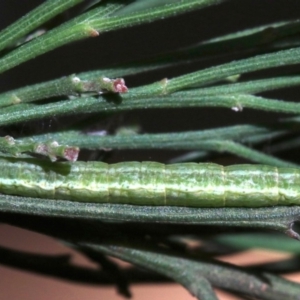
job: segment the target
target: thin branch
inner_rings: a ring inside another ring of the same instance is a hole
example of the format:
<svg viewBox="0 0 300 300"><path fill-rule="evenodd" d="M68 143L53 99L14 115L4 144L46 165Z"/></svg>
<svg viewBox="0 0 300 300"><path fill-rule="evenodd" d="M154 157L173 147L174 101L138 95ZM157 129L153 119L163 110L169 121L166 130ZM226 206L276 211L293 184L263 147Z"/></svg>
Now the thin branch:
<svg viewBox="0 0 300 300"><path fill-rule="evenodd" d="M84 203L62 200L54 200L4 195L0 195L0 211L4 213L16 213L34 216L55 217L97 220L100 221L121 222L156 222L174 224L192 224L220 226L238 226L254 228L263 228L281 231L296 239L300 239L299 235L292 228L293 223L300 220L300 206L287 206L260 208L202 208L147 206L128 205L116 204L106 204Z"/></svg>
<svg viewBox="0 0 300 300"><path fill-rule="evenodd" d="M171 278L178 282L188 289L191 293L200 299L203 294L201 282L203 277L214 286L267 300L277 300L287 299L294 300L299 297L300 289L299 284L292 283L274 276L265 274L260 275L245 273L242 269L236 268L223 264L190 259L168 253L153 249L143 249L130 243L131 247L121 243L115 244L111 243L107 243L103 245L95 244L77 243L84 248L90 248L110 256L114 256L118 258L162 274ZM205 299L213 299L211 294Z"/></svg>
<svg viewBox="0 0 300 300"><path fill-rule="evenodd" d="M230 55L238 53L239 55L245 53L249 54L249 51L258 51L260 52L265 51L285 49L299 46L299 42L297 40L297 34L300 29L300 22L297 20L290 20L292 21L279 22L265 25L232 33L201 42L166 54L161 55L151 60L154 61L167 62L193 60L198 59L205 59L209 56L221 56ZM286 39L290 36L290 40Z"/></svg>
<svg viewBox="0 0 300 300"><path fill-rule="evenodd" d="M221 244L219 245L229 246L236 249L241 250L255 248L269 249L270 250L283 252L290 253L296 255L300 254L299 242L288 238L279 234L261 233L238 233L236 234L233 233L229 234L221 234L213 237L212 241Z"/></svg>
<svg viewBox="0 0 300 300"><path fill-rule="evenodd" d="M211 140L209 141L205 141L201 142L201 147L199 144L199 149L204 149L212 151L225 152L225 151L250 160L257 163L276 166L281 167L299 167L299 165L276 158L269 154L265 154L259 151L250 148L235 142L226 140Z"/></svg>
<svg viewBox="0 0 300 300"><path fill-rule="evenodd" d="M296 76L285 76L287 77L270 78L233 84L220 85L215 87L202 88L184 91L172 95L174 102L179 101L184 97L188 103L193 98L199 99L199 106L217 106L233 108L236 110L241 110L245 107L276 111L290 112L295 107L295 103L287 103L283 101L260 98L245 94L263 92L300 85L300 77ZM0 106L5 106L20 103L29 102L52 97L66 95L66 96L82 94L96 95L102 92L105 87L101 85L101 78L116 77L135 74L164 67L164 65L134 66L128 66L128 67L87 72L76 75L72 75L50 81L21 88L0 94ZM132 97L136 97L134 88L132 90ZM112 88L107 90L115 92ZM208 96L214 96L213 97L204 98ZM222 97L219 95L227 95Z"/></svg>
<svg viewBox="0 0 300 300"><path fill-rule="evenodd" d="M73 162L77 160L79 152L79 147L69 146L65 144L61 145L55 140L50 140L42 142L35 142L29 139L25 141L16 140L10 136L6 136L4 137L0 137L0 151L6 154L9 154L13 156L18 156L25 152L43 155L49 157L51 161L56 161L58 157L60 157Z"/></svg>
<svg viewBox="0 0 300 300"><path fill-rule="evenodd" d="M23 88L11 91L0 95L0 107L2 107L22 103L33 102L33 101L45 99L57 96L79 96L85 94L93 94L97 95L109 92L114 93L123 93L128 91L123 78L111 79L105 76L98 77L88 80L81 80L80 76L72 75L70 76Z"/></svg>
<svg viewBox="0 0 300 300"><path fill-rule="evenodd" d="M247 133L247 129L251 130L247 134L255 134L255 131L249 125L250 128L245 127L246 131L237 132L232 127L227 131L225 128L220 130L213 130L189 132L161 134L148 134L138 135L139 134L109 136L85 135L75 131L56 134L51 134L33 137L34 140L41 141L45 139L55 139L61 143L74 145L80 148L95 149L154 149L189 150L193 149L202 150L222 152L228 152L247 159L256 163L272 165L280 167L299 167L296 164L279 159L268 154L263 153L226 138L237 139ZM270 135L266 134L262 137L269 139ZM278 135L283 134L279 130ZM241 128L235 128L239 130Z"/></svg>
<svg viewBox="0 0 300 300"><path fill-rule="evenodd" d="M0 61L0 73L12 68L24 62L54 49L66 44L89 37L97 37L102 32L109 31L154 21L155 20L182 13L195 9L202 8L211 5L217 4L226 0L182 0L173 4L159 6L151 9L128 15L107 17L124 6L124 4L109 4L95 8L64 24L50 31L36 39L22 46L3 57Z"/></svg>
<svg viewBox="0 0 300 300"><path fill-rule="evenodd" d="M148 87L142 87L135 89L135 93L140 93L146 95L164 95L168 94L191 87L199 85L203 86L203 85L218 81L234 75L241 74L287 65L292 65L300 62L300 48L294 48L292 49L279 51L275 53L259 55L252 57L236 61L194 72L170 79L157 82L147 86Z"/></svg>
<svg viewBox="0 0 300 300"><path fill-rule="evenodd" d="M300 114L300 104L295 102L288 102L277 100L267 99L260 97L249 95L219 95L195 97L179 97L175 94L165 96L149 97L137 96L137 94L133 95L130 92L125 95L117 97L110 96L100 97L99 98L89 97L76 98L71 100L52 103L38 106L26 105L21 105L3 108L0 113L0 125L5 125L32 120L40 119L46 117L62 115L68 115L76 113L116 112L125 111L135 109L164 108L197 107L209 106L212 107L219 106L228 107L236 111L242 110L244 107L267 110L265 111L282 112L296 114Z"/></svg>
<svg viewBox="0 0 300 300"><path fill-rule="evenodd" d="M51 19L57 15L78 4L85 0L48 0L43 3L36 8L31 11L26 15L21 18L17 21L0 32L0 50L12 45L27 34L34 30L47 21Z"/></svg>
<svg viewBox="0 0 300 300"><path fill-rule="evenodd" d="M90 149L100 149L98 148L111 149L162 149L166 148L173 149L177 147L193 147L193 145L189 145L190 142L209 140L213 139L214 140L218 139L248 142L247 137L250 136L257 136L264 137L264 139L269 139L275 135L279 136L285 134L287 131L283 125L282 128L270 127L255 125L247 125L245 124L204 130L169 133L147 134L148 133L139 134L121 135L123 134L112 135L103 135L99 136L97 131L93 131L85 133L77 131L63 131L55 133L51 133L38 135L31 135L30 138L37 142L43 142L49 140L57 140L57 142L75 145L81 148ZM27 141L28 138L23 138L22 141Z"/></svg>

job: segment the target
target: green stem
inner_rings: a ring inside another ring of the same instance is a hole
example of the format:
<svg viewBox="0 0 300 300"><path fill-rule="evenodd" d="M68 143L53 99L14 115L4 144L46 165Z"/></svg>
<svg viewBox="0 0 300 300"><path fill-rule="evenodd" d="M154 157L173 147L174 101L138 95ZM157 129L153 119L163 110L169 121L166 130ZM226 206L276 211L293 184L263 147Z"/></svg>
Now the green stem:
<svg viewBox="0 0 300 300"><path fill-rule="evenodd" d="M69 131L54 133L32 136L30 138L37 142L43 142L47 140L56 140L61 143L65 143L75 145L81 148L92 149L106 148L121 149L157 149L179 147L184 147L188 143L199 141L199 142L214 139L221 139L242 140L249 135L266 134L265 138L269 138L269 135L273 135L275 131L278 134L283 134L285 131L269 127L250 125L237 125L220 128L196 131L190 131L175 133L146 134L116 135L112 136L108 135L107 136L103 135L99 136L96 131L86 134L76 131ZM186 147L193 147L193 145L189 145ZM27 138L22 140L27 140Z"/></svg>
<svg viewBox="0 0 300 300"><path fill-rule="evenodd" d="M300 240L299 234L290 227L295 221L299 220L300 212L300 206L287 206L260 208L200 208L153 206L123 205L121 204L106 204L84 203L62 200L55 200L5 195L0 195L0 211L4 213L14 213L47 217L57 217L70 219L117 222L131 222L175 224L184 224L220 226L239 226L253 228L259 228L276 230L285 233L294 238Z"/></svg>
<svg viewBox="0 0 300 300"><path fill-rule="evenodd" d="M197 85L203 85L217 81L234 75L246 73L280 66L296 64L300 62L300 47L287 50L283 50L275 53L260 55L253 57L232 62L183 75L172 79L160 81L147 86L148 87L141 87L134 91L138 93L155 95L153 94L163 95L171 93L190 87Z"/></svg>
<svg viewBox="0 0 300 300"><path fill-rule="evenodd" d="M300 85L300 77L296 76L289 76L287 77L271 78L233 84L222 85L215 87L202 88L181 92L171 95L180 102L183 97L187 100L202 97L199 100L199 105L208 106L221 106L240 109L246 107L269 110L278 111L289 112L295 108L295 104L282 101L255 97L250 95L242 95L239 93L256 93ZM90 92L99 93L106 87L98 80L104 77L112 77L128 75L151 70L160 66L154 65L148 66L121 68L109 70L100 70L78 74L77 76L73 75L66 77L26 87L21 88L0 94L0 107L2 107L22 102L29 102L56 96L69 95L76 95ZM75 77L81 79L81 84L73 82ZM131 89L133 97L140 95L135 93L135 89ZM113 88L108 87L108 91L116 92ZM215 101L211 101L211 96L217 97Z"/></svg>
<svg viewBox="0 0 300 300"><path fill-rule="evenodd" d="M69 146L65 144L61 145L56 142L57 141L51 140L46 140L42 142L35 142L31 139L27 139L26 141L15 140L10 136L6 136L4 137L0 137L0 151L14 156L18 156L25 152L28 152L41 155L48 156L52 161L56 161L58 157L60 157L70 161L76 161L78 157L79 151L79 147Z"/></svg>
<svg viewBox="0 0 300 300"><path fill-rule="evenodd" d="M268 147L268 151L273 152L277 152L284 151L292 149L298 148L300 144L300 138L298 137L294 138L292 138L288 140L283 141L285 142L281 142L275 143L275 144Z"/></svg>
<svg viewBox="0 0 300 300"><path fill-rule="evenodd" d="M85 0L47 0L29 13L11 25L0 32L0 50L2 50L8 46L10 46L21 38L47 21L51 19L57 15L78 4Z"/></svg>
<svg viewBox="0 0 300 300"><path fill-rule="evenodd" d="M230 55L234 53L243 54L243 52L247 54L252 50L261 51L279 50L283 48L291 48L300 45L297 41L297 34L300 29L300 22L297 20L291 20L293 21L279 22L265 25L225 35L198 43L176 51L172 51L172 54L169 53L158 56L154 61L166 61L170 62L177 61L183 61L197 59L209 56L217 55L221 56ZM291 41L286 43L287 37L291 37ZM280 40L284 39L285 43L280 44Z"/></svg>
<svg viewBox="0 0 300 300"><path fill-rule="evenodd" d="M108 4L92 10L82 15L59 27L52 30L27 44L24 45L0 59L0 73L12 68L26 61L66 44L89 37L97 37L100 32L109 31L145 23L177 14L186 12L194 9L201 8L211 5L217 4L226 0L182 0L173 4L160 6L154 8L150 10L144 10L144 11L123 16L115 16L108 18L107 16L112 14L124 6L121 4Z"/></svg>
<svg viewBox="0 0 300 300"><path fill-rule="evenodd" d="M279 112L295 114L300 114L300 103L294 102L290 102L265 98L257 96L244 94L214 95L201 95L201 89L197 96L195 91L191 96L188 91L187 93L182 92L169 95L165 95L158 97L153 96L147 101L147 105L145 105L145 98L140 95L139 99L136 99L138 94L134 94L136 90L131 90L133 94L133 97L129 94L123 97L124 102L120 108L127 109L123 106L130 105L131 109L154 108L169 108L192 107L225 107L237 112L241 112L244 108L248 108L273 112Z"/></svg>
<svg viewBox="0 0 300 300"><path fill-rule="evenodd" d="M209 241L217 242L222 247L230 247L239 250L244 250L254 248L270 249L268 250L290 253L294 255L299 255L300 253L299 242L288 238L279 234L261 233L255 232L257 233L241 233L219 234L215 236L211 239Z"/></svg>
<svg viewBox="0 0 300 300"><path fill-rule="evenodd" d="M176 93L176 95L197 96L203 96L235 94L253 94L285 88L296 86L300 86L300 76L285 76L283 77L278 77L247 81L243 82L227 84L203 88L197 88Z"/></svg>
<svg viewBox="0 0 300 300"><path fill-rule="evenodd" d="M238 143L232 141L220 140L211 140L209 141L202 141L199 146L199 149L204 149L212 151L224 152L225 151L250 160L257 163L262 164L271 165L281 167L299 167L299 165L282 160L267 154L262 153L258 151L247 147Z"/></svg>
<svg viewBox="0 0 300 300"><path fill-rule="evenodd" d="M242 110L244 107L260 109L264 109L268 111L291 113L296 114L300 114L300 103L286 102L278 100L267 99L250 95L236 95L214 96L192 97L183 97L183 95L177 96L177 94L156 97L152 97L149 101L149 96L144 98L135 94L132 96L130 92L121 97L108 98L109 102L100 97L96 98L91 97L79 98L67 101L62 101L54 103L37 106L25 105L3 108L0 113L0 125L4 125L43 118L46 117L78 113L114 112L118 112L135 109L162 108L196 107L211 106L220 106L229 107L236 111Z"/></svg>
<svg viewBox="0 0 300 300"><path fill-rule="evenodd" d="M81 80L79 76L72 75L71 76L62 78L39 84L11 91L0 95L0 107L3 107L15 104L30 102L44 99L57 96L72 96L72 95L76 96L81 95L87 93L88 95L93 94L101 94L107 92L111 92L115 93L120 92L127 92L127 88L123 79L122 78L112 79L103 76L98 78L94 78L90 80Z"/></svg>
<svg viewBox="0 0 300 300"><path fill-rule="evenodd" d="M84 248L90 248L101 253L121 259L152 271L160 273L171 278L180 283L199 299L202 299L201 286L200 282L204 278L214 286L221 288L226 289L254 297L258 297L267 300L280 300L284 299L295 300L299 293L299 285L295 283L293 289L286 288L292 284L286 280L280 279L275 276L268 276L272 283L265 281L263 274L257 274L246 273L240 268L234 268L224 264L220 264L213 261L209 262L200 260L194 260L173 254L153 249L142 249L138 247L123 245L121 243L115 244L96 244L78 243ZM211 293L205 299L213 299Z"/></svg>
<svg viewBox="0 0 300 300"><path fill-rule="evenodd" d="M181 1L176 1L171 4L162 5L149 9L144 10L129 14L125 14L123 15L120 9L120 14L104 20L94 19L90 22L91 26L102 32L107 31L114 30L130 26L134 26L140 24L153 21L159 19L190 11L192 10L205 8L205 7L222 3L227 0L179 0Z"/></svg>
<svg viewBox="0 0 300 300"><path fill-rule="evenodd" d="M88 37L96 37L99 35L98 31L90 26L88 16L101 19L112 13L123 6L122 4L110 4L106 6L102 6L80 16L44 34L38 38L31 41L21 46L0 59L0 73L10 69L24 62L54 49L60 46ZM82 16L86 18L85 23L81 22Z"/></svg>
<svg viewBox="0 0 300 300"><path fill-rule="evenodd" d="M39 141L54 139L62 143L75 145L80 148L95 149L170 149L174 150L183 149L192 149L225 152L225 151L247 159L262 164L266 164L281 167L298 167L298 165L284 161L279 159L252 149L228 139L239 139L244 137L244 135L253 135L263 133L264 130L274 134L275 133L266 128L251 126L235 126L227 128L177 133L157 134L146 134L140 135L136 134L111 136L83 135L76 131L71 131L32 137L34 140ZM263 138L269 138L268 133Z"/></svg>

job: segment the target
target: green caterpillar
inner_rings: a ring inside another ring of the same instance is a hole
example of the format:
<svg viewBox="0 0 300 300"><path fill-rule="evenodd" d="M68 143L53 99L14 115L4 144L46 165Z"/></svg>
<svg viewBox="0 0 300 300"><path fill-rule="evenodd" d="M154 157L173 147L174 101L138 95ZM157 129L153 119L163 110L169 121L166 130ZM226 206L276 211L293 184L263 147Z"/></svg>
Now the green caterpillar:
<svg viewBox="0 0 300 300"><path fill-rule="evenodd" d="M0 193L33 197L91 202L164 206L217 207L255 207L279 205L295 205L300 204L300 169L292 168L279 168L262 165L235 165L226 167L210 163L186 163L167 165L155 162L125 162L109 165L102 162L78 162L74 163L64 162L53 163L32 159L6 159L0 159L1 172L0 177Z"/></svg>

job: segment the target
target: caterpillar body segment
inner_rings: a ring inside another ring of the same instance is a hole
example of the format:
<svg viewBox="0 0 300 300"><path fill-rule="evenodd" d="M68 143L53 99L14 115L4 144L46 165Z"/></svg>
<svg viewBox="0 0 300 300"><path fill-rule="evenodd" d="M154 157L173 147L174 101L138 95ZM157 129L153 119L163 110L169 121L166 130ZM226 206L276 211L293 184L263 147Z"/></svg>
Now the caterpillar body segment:
<svg viewBox="0 0 300 300"><path fill-rule="evenodd" d="M211 163L182 163L169 165L153 162L125 162L109 165L102 162L58 162L54 163L31 159L10 159L2 158L0 162L1 167L0 182L0 193L43 198L90 202L165 206L216 207L256 207L282 205L300 205L300 169L292 168L279 168L262 165L234 165L226 167Z"/></svg>

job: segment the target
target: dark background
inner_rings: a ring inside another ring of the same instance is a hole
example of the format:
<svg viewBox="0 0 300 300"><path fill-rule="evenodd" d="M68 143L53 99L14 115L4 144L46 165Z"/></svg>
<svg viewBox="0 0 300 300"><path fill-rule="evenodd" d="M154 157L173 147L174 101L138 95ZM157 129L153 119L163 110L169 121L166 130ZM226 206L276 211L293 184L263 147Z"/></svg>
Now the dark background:
<svg viewBox="0 0 300 300"><path fill-rule="evenodd" d="M145 58L186 46L221 35L263 24L299 18L300 2L296 0L236 0L226 2L218 6L159 21L153 24L149 24L102 34L97 38L93 38L67 45L36 58L0 75L0 91L6 90L71 74L94 69L104 68ZM280 115L246 109L241 113L222 108L193 108L191 109L157 110L146 110L122 113L121 122L128 123L135 121L141 124L143 132L166 132L201 129L227 125L247 123L255 121L276 121ZM136 76L128 76L126 80L128 87L149 83L166 77L171 78L181 74L241 58L243 57L227 53L224 57L218 58L201 59L196 63L184 65L180 67ZM0 28L7 26L43 1L34 0L29 1L11 0L1 0L0 5ZM70 12L59 16L46 25L50 28L68 19L77 13L78 9L74 9ZM289 100L297 100L297 94L289 91L281 91L269 95ZM244 79L267 74L265 71L257 74L251 74L243 76ZM47 129L47 124L34 123L43 129ZM299 67L294 68L293 72L298 72ZM268 75L272 75L274 70L268 72Z"/></svg>
<svg viewBox="0 0 300 300"><path fill-rule="evenodd" d="M300 4L299 0L233 0L217 6L150 24L106 33L97 38L86 40L62 47L23 64L5 73L0 75L0 92L30 84L36 83L74 73L95 69L104 68L141 59L221 35L251 27L290 19L299 18ZM242 124L256 122L274 122L283 115L256 111L247 109L237 113L227 109L206 108L190 109L134 111L122 114L113 121L129 124L135 121L141 124L143 132L167 132L210 128L232 124ZM6 268L1 266L0 299L21 300L89 299L111 299L115 294L114 288L108 289L100 287L81 286ZM1 245L18 249L51 254L58 253L65 253L67 249L48 238L21 230L1 225L0 230ZM169 70L150 73L126 78L128 87L149 83L167 77L171 77L243 57L228 53L223 58L201 59L196 63ZM43 1L33 0L0 0L0 28L7 26ZM194 299L180 287L176 286L175 295L171 293L170 285L162 289L150 286L143 290L139 287L133 288L134 299L176 299ZM30 128L37 132L45 132L54 123L58 126L64 123L66 117L17 125L20 131ZM139 151L138 156L142 159L163 160L173 154L154 151ZM298 101L299 90L293 90L270 93L274 98ZM73 9L70 13L65 13L46 25L50 28L76 15L77 10ZM115 160L137 158L137 151L120 151L114 154ZM272 257L271 254L264 255L255 253L249 256L253 259ZM6 133L16 132L16 128L1 128ZM262 72L257 74L248 74L245 78L267 74ZM82 258L77 258L77 263L88 263ZM298 72L298 67L293 67L293 72ZM238 260L236 264L244 264Z"/></svg>

